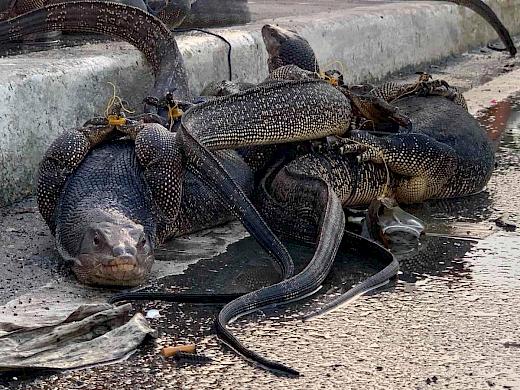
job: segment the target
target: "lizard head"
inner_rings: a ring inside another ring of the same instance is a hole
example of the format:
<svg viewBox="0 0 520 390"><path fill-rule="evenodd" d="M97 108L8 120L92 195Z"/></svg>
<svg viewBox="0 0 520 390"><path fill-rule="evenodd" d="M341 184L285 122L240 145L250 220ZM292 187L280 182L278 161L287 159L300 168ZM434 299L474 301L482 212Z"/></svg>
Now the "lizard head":
<svg viewBox="0 0 520 390"><path fill-rule="evenodd" d="M315 54L308 42L295 32L272 25L267 24L262 27L262 36L269 56L268 61L269 72L286 65L296 65L302 69L314 72L319 72L319 69Z"/></svg>
<svg viewBox="0 0 520 390"><path fill-rule="evenodd" d="M133 286L141 284L149 274L154 259L152 242L142 226L127 219L108 218L104 221L90 222L84 231L78 254L74 257L73 271L81 282L86 284L110 286Z"/></svg>

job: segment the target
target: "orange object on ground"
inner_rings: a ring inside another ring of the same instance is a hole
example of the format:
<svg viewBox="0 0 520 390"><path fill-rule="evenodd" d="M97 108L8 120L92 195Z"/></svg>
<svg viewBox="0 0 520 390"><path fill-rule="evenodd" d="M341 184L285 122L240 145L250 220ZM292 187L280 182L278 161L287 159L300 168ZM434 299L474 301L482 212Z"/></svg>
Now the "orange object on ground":
<svg viewBox="0 0 520 390"><path fill-rule="evenodd" d="M173 346L165 347L161 350L161 354L165 357L171 357L175 355L176 353L180 352L191 353L195 353L196 351L196 345L192 344L187 344L189 345L185 345Z"/></svg>

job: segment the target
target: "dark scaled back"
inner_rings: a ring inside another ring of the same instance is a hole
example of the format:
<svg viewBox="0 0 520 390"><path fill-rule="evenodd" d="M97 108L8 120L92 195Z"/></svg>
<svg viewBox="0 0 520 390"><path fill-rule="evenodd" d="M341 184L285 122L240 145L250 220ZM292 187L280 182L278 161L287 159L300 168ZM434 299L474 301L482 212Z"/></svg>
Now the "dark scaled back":
<svg viewBox="0 0 520 390"><path fill-rule="evenodd" d="M279 56L283 63L282 65L289 65L291 64L296 65L302 69L314 72L319 72L319 67L314 52L306 40L293 38L294 39L288 39L283 42L279 50Z"/></svg>
<svg viewBox="0 0 520 390"><path fill-rule="evenodd" d="M493 146L486 133L475 118L459 105L443 97L435 96L428 97L412 97L399 100L396 104L402 112L410 117L414 124L414 131L425 134L440 142L450 146L455 151L458 160L456 172L449 180L439 197L451 197L471 194L479 191L486 185L493 171L495 159Z"/></svg>

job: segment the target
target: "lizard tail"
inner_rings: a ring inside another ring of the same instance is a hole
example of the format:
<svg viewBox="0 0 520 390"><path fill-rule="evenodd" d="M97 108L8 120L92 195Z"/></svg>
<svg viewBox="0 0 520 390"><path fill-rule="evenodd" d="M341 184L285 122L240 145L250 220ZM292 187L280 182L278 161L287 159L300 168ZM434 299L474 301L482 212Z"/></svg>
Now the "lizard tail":
<svg viewBox="0 0 520 390"><path fill-rule="evenodd" d="M101 34L126 41L134 46L142 52L151 66L156 77L155 84L152 94L156 96L162 96L169 91L173 91L178 100L189 100L189 92L185 67L173 33L157 18L145 12L138 8L116 3L97 1L74 1L49 5L29 12L8 20L0 22L0 45L15 41L20 41L25 35L55 31L63 31Z"/></svg>
<svg viewBox="0 0 520 390"><path fill-rule="evenodd" d="M508 30L501 21L493 10L486 4L480 0L447 0L453 3L466 7L472 10L478 14L488 22L493 28L497 33L499 37L512 57L516 56L517 50L514 43Z"/></svg>

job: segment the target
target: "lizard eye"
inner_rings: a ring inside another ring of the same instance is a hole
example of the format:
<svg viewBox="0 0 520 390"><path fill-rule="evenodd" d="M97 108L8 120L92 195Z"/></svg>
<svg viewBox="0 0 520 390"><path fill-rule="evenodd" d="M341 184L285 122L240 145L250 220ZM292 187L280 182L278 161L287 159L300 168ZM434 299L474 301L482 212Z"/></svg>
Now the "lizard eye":
<svg viewBox="0 0 520 390"><path fill-rule="evenodd" d="M138 247L141 248L145 246L143 245L145 245L147 241L145 236L143 235L142 235L139 240L138 243Z"/></svg>

